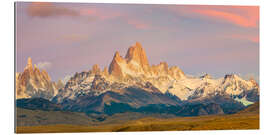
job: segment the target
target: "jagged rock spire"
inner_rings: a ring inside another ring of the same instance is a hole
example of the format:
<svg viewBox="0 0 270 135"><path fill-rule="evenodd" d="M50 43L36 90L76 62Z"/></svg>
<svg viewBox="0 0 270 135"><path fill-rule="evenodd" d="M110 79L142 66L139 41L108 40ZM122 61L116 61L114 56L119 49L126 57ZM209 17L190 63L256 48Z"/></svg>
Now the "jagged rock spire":
<svg viewBox="0 0 270 135"><path fill-rule="evenodd" d="M27 66L26 64L25 70L28 69L26 70L31 69L29 70L33 69L32 61L31 57L28 57L27 62Z"/></svg>
<svg viewBox="0 0 270 135"><path fill-rule="evenodd" d="M27 60L27 64L22 73L17 73L16 76L16 98L25 98L36 97L40 97L44 98L49 99L58 92L58 88L54 82L52 82L48 74L45 70L43 70L40 72L37 66L32 64L32 59L29 57Z"/></svg>
<svg viewBox="0 0 270 135"><path fill-rule="evenodd" d="M144 49L143 49L141 44L139 42L135 42L137 43L129 48L125 57L125 58L127 61L128 62L132 61L132 60L136 62L142 66L149 66L148 60Z"/></svg>
<svg viewBox="0 0 270 135"><path fill-rule="evenodd" d="M150 67L149 64L145 51L142 46L139 42L135 42L137 43L130 47L129 47L127 52L125 56L125 58L121 57L118 51L114 54L114 57L109 67L109 74L110 74L117 77L122 77L126 75L136 76L145 75L143 76L160 75L168 75L174 78L179 78L185 74L178 68L169 68L167 63L166 62L162 62L158 65Z"/></svg>
<svg viewBox="0 0 270 135"><path fill-rule="evenodd" d="M124 60L120 55L118 51L116 51L116 54L115 52L114 57L109 67L109 74L113 75L114 76L122 77L123 75L122 71L121 70L120 63L126 62Z"/></svg>
<svg viewBox="0 0 270 135"><path fill-rule="evenodd" d="M124 58L121 56L117 50L115 54L114 53L114 57L109 67L109 74L111 74L114 76L120 77L124 76L124 75L126 71L130 71L136 73L145 73L149 72L149 68L150 68L145 51L144 50L139 42L136 42L136 44L130 47L129 48Z"/></svg>
<svg viewBox="0 0 270 135"><path fill-rule="evenodd" d="M97 64L95 64L94 66L93 64L92 71L93 73L98 74L102 71L101 70Z"/></svg>
<svg viewBox="0 0 270 135"><path fill-rule="evenodd" d="M27 67L32 67L32 61L31 57L28 57L27 63Z"/></svg>

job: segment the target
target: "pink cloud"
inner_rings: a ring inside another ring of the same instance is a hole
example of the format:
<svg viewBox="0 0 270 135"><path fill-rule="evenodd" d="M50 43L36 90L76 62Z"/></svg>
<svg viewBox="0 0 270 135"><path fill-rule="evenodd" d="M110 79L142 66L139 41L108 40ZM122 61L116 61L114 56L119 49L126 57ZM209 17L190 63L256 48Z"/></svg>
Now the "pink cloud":
<svg viewBox="0 0 270 135"><path fill-rule="evenodd" d="M80 11L80 15L85 16L95 17L101 20L106 20L110 19L119 18L123 19L126 23L133 26L137 29L147 29L151 26L142 20L133 16L132 17L126 14L121 12L111 11L107 11L100 9L96 8L92 8L90 9L81 9Z"/></svg>
<svg viewBox="0 0 270 135"><path fill-rule="evenodd" d="M80 14L76 11L68 8L62 7L57 6L52 3L46 2L33 2L28 6L27 11L28 15L35 17L41 17L58 16L77 16Z"/></svg>
<svg viewBox="0 0 270 135"><path fill-rule="evenodd" d="M257 35L250 35L246 34L242 35L238 34L234 34L229 36L228 37L228 38L237 39L247 40L255 43L259 43L259 36Z"/></svg>
<svg viewBox="0 0 270 135"><path fill-rule="evenodd" d="M97 8L94 7L90 9L81 9L80 11L80 15L84 16L88 16L97 17L99 19L104 20L111 19L123 16L124 14L119 12L113 11L107 11Z"/></svg>
<svg viewBox="0 0 270 135"><path fill-rule="evenodd" d="M208 9L197 9L199 10L194 10L192 11L202 15L209 17L212 17L212 19L218 19L229 22L230 23L244 27L256 27L257 25L257 24L256 20L251 20L253 19L249 17L245 17L238 14L234 13L227 12Z"/></svg>
<svg viewBox="0 0 270 135"><path fill-rule="evenodd" d="M104 9L98 8L93 6L93 7L76 10L75 10L71 8L62 7L53 3L47 2L33 2L28 6L27 11L28 15L35 17L42 17L61 16L75 16L92 17L103 21L111 19L120 18L124 20L124 22L133 26L137 29L148 29L149 25L145 22L137 17L128 15L128 14L114 10Z"/></svg>
<svg viewBox="0 0 270 135"><path fill-rule="evenodd" d="M134 26L135 28L140 29L148 29L149 27L149 25L144 22L140 21L142 20L131 19L127 19L127 23Z"/></svg>
<svg viewBox="0 0 270 135"><path fill-rule="evenodd" d="M252 38L251 36L250 41L256 42L254 43L259 43L259 36L255 36L253 37Z"/></svg>
<svg viewBox="0 0 270 135"><path fill-rule="evenodd" d="M200 17L204 19L208 19L212 21L220 21L236 25L242 27L246 27L251 28L258 27L259 19L259 7L253 6L187 6L179 8L174 6L174 7L167 8L169 9L169 10L185 16L192 17Z"/></svg>

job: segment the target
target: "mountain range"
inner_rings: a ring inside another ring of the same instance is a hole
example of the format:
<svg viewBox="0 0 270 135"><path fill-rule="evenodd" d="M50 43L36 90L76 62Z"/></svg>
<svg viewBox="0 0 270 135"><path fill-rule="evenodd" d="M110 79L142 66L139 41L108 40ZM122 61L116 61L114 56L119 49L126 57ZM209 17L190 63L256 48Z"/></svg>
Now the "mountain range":
<svg viewBox="0 0 270 135"><path fill-rule="evenodd" d="M129 47L124 58L117 51L115 54L108 68L100 69L98 65L94 65L91 70L74 74L64 85L61 81L56 82L52 82L47 72L43 70L41 72L34 64L33 68L31 58L28 59L27 65L22 73L16 73L16 91L17 107L28 109L35 109L35 107L42 110L42 106L48 107L55 107L59 110L77 112L82 112L88 115L95 114L101 114L112 115L118 113L132 112L147 113L162 113L171 114L179 116L194 116L214 114L228 114L235 113L243 109L248 105L252 104L259 101L259 85L254 79L246 80L235 74L228 74L221 78L213 78L208 74L197 77L186 75L179 67L175 66L169 67L166 62L161 62L156 65L150 65L145 51L140 43L136 42L133 46ZM47 105L39 105L42 100Z"/></svg>

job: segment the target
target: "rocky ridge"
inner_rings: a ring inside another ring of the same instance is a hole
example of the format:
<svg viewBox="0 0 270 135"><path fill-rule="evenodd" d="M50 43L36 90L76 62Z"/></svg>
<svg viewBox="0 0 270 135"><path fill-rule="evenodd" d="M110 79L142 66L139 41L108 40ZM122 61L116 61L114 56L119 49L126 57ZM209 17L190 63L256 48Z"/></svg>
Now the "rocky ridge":
<svg viewBox="0 0 270 135"><path fill-rule="evenodd" d="M27 64L23 72L21 73L16 72L16 99L27 98L37 97L41 97L46 99L50 99L58 94L58 89L62 88L64 84L63 84L60 79L57 83L52 81L48 74L45 70L40 71L35 64L33 67L32 63L32 60L29 56Z"/></svg>
<svg viewBox="0 0 270 135"><path fill-rule="evenodd" d="M170 94L176 96L181 100L186 100L197 99L219 95L229 95L235 98L244 98L253 102L259 99L259 87L255 80L245 80L234 74L229 74L217 79L213 78L208 74L206 74L200 77L194 77L186 76L182 70L175 66L169 67L166 62L162 62L159 64L150 66L145 52L140 43L136 42L137 43L129 48L124 58L116 51L108 70L105 66L103 71L96 65L93 66L91 70L75 74L67 83L65 86L57 96L60 103L64 98L75 99L79 95L92 93L97 96L108 91L115 91L133 86L139 87L151 92L169 93ZM151 85L151 88L146 88L147 85Z"/></svg>
<svg viewBox="0 0 270 135"><path fill-rule="evenodd" d="M127 94L124 90L135 87L146 91L146 92L159 94L167 94L179 98L175 100L183 101L204 99L208 97L211 98L215 96L226 95L244 102L246 100L249 102L255 102L259 100L259 87L255 80L245 80L234 74L229 74L217 79L213 78L208 74L206 74L200 77L192 77L185 75L183 71L179 67L175 66L169 67L166 62L161 62L157 65L150 65L147 58L145 51L140 43L137 42L129 48L125 56L125 57L120 56L119 52L116 52L108 68L100 69L98 65L93 65L91 70L78 73L71 77L67 83L63 85L61 82L56 83L51 81L48 73L44 70L40 72L36 66L33 68L31 59L28 59L28 63L23 73L16 73L16 98L22 98L41 97L53 100L58 103L68 100L75 100L85 95L92 96L98 96L109 92L113 92L122 95Z"/></svg>

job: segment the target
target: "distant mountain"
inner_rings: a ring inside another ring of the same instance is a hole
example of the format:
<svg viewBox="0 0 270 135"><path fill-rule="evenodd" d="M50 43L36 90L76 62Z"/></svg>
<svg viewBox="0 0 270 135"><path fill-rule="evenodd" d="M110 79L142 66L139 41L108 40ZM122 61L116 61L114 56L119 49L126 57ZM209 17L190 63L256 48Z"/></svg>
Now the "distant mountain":
<svg viewBox="0 0 270 135"><path fill-rule="evenodd" d="M24 72L17 75L16 80L17 97L22 98L33 98L38 97L50 100L53 103L60 105L64 111L69 111L84 112L88 114L94 113L110 115L127 112L152 113L166 113L181 116L191 116L217 114L228 114L235 113L247 107L244 106L259 101L259 87L255 80L245 80L234 74L229 74L217 79L213 78L208 74L198 77L192 77L186 74L179 68L175 66L169 67L165 61L159 64L150 66L145 51L139 42L130 47L124 57L120 56L119 52L116 52L108 68L100 69L98 65L93 65L92 70L77 73L69 79L66 84L52 82L45 71L40 72L35 66L32 70L32 63L30 58Z"/></svg>
<svg viewBox="0 0 270 135"><path fill-rule="evenodd" d="M16 99L25 98L40 97L48 99L50 99L58 93L58 89L62 88L63 86L62 82L60 81L57 82L59 83L52 82L48 74L45 70L40 71L35 64L33 68L32 61L32 60L29 56L28 60L27 65L22 73L16 73Z"/></svg>
<svg viewBox="0 0 270 135"><path fill-rule="evenodd" d="M240 99L244 98L249 101L254 102L259 100L259 87L255 80L251 80L247 81L234 74L224 76L224 78L214 79L208 74L200 77L192 77L186 76L182 70L175 66L169 68L167 62L162 62L158 65L154 65L150 66L145 52L140 43L137 42L135 45L130 47L127 52L125 58L121 57L119 53L116 52L108 69L105 67L103 71L96 65L93 66L92 70L79 73L77 73L69 80L65 86L57 96L58 103L64 98L73 99L78 95L91 93L95 95L99 95L105 92L115 89L121 89L132 86L142 87L146 85L150 84L158 91L176 96L181 100L187 100L208 97L206 96L221 95L229 95ZM101 87L93 87L93 82L96 82L95 78L96 75L100 75L106 83Z"/></svg>

